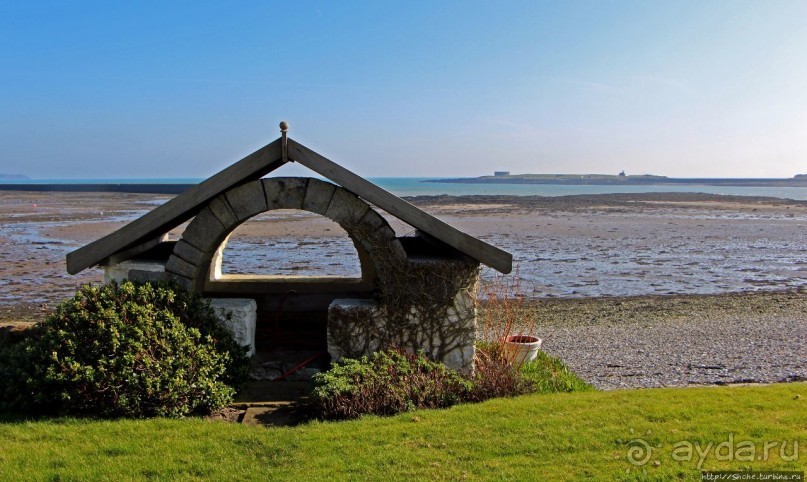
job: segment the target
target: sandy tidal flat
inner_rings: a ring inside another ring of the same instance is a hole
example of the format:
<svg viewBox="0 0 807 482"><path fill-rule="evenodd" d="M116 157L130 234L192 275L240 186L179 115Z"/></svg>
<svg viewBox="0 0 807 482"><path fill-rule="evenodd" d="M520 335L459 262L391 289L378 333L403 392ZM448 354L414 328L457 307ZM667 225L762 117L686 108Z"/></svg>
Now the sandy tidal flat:
<svg viewBox="0 0 807 482"><path fill-rule="evenodd" d="M553 197L469 196L437 196L410 198L410 202L467 232L512 253L523 285L541 313L546 350L560 357L585 378L602 388L748 382L768 382L807 379L807 310L803 288L807 285L807 201L689 194L618 194ZM72 277L65 272L64 256L70 251L111 232L165 201L167 196L129 194L0 192L0 321L38 320L58 301L70 296L78 284L102 282L102 270L94 268ZM270 212L242 225L233 235L225 253L225 272L308 275L321 274L348 276L358 274L358 262L350 241L338 225L305 212ZM391 219L399 236L414 229ZM182 227L171 234L179 237Z"/></svg>

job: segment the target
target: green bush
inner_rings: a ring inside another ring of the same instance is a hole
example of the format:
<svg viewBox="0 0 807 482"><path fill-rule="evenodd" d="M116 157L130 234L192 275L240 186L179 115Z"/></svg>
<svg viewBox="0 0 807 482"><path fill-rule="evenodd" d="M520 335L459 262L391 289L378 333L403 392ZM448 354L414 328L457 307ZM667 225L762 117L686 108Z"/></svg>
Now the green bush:
<svg viewBox="0 0 807 482"><path fill-rule="evenodd" d="M535 393L545 393L568 392L595 390L593 386L581 379L574 373L559 359L549 355L542 351L539 351L535 360L523 364L519 370L521 377L530 384L530 392Z"/></svg>
<svg viewBox="0 0 807 482"><path fill-rule="evenodd" d="M222 381L237 389L249 378L249 366L248 347L238 345L232 335L220 321L208 300L201 298L197 293L186 290L174 283L161 282L152 285L160 291L156 295L154 303L171 311L185 326L199 330L202 336L212 338L215 347L218 352L229 354L229 361Z"/></svg>
<svg viewBox="0 0 807 482"><path fill-rule="evenodd" d="M388 415L420 408L440 408L450 406L465 400L471 387L469 382L443 364L430 361L422 354L415 355L401 350L394 349L374 353L370 358L346 359L326 372L315 375L312 401L316 410L323 418L334 419L355 418L365 414Z"/></svg>
<svg viewBox="0 0 807 482"><path fill-rule="evenodd" d="M474 376L468 380L440 363L430 361L423 355L413 355L401 350L387 350L359 359L346 359L329 370L314 377L315 385L312 398L313 408L320 417L328 419L348 419L368 414L389 415L420 408L441 408L464 402L479 402L494 398L515 396L531 393L548 393L593 390L592 386L580 379L558 359L539 351L537 358L516 368L503 358L499 344L478 342Z"/></svg>
<svg viewBox="0 0 807 482"><path fill-rule="evenodd" d="M170 284L136 284L126 281L120 284L112 283L101 287L85 286L71 299L61 303L31 337L6 349L0 362L1 382L0 395L10 407L61 413L140 417L145 416L177 416L219 408L231 400L235 390L227 383L238 383L246 372L245 349L238 347L228 332L221 327L212 310L202 299Z"/></svg>

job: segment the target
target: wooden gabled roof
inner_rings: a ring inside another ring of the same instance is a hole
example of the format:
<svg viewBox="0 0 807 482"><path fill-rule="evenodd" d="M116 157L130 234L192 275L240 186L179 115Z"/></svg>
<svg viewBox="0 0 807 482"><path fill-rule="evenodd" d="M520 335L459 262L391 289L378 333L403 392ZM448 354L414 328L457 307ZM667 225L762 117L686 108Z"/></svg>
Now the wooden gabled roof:
<svg viewBox="0 0 807 482"><path fill-rule="evenodd" d="M482 263L506 274L512 270L512 255L502 250L460 231L339 165L285 136L285 131L283 137L267 145L195 186L185 191L137 219L108 235L67 254L66 260L68 273L74 274L99 263L114 254L149 241L169 231L195 216L210 200L231 188L260 178L280 167L289 161L297 162L357 195L410 225Z"/></svg>

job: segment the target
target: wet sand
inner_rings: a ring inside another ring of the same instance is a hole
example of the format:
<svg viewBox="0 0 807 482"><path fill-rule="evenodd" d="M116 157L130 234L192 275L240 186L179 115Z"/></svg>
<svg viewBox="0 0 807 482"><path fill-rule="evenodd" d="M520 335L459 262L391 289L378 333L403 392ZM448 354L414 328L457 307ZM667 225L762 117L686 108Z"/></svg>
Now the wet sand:
<svg viewBox="0 0 807 482"><path fill-rule="evenodd" d="M412 203L467 232L513 253L522 281L546 323L545 350L560 357L585 378L603 388L807 379L807 310L803 288L807 285L807 201L687 194L618 194L562 197L436 196L409 198ZM65 272L65 253L111 232L162 202L169 196L139 194L0 192L0 322L34 321L42 318L58 301L70 296L78 284L102 282L102 270L94 268L72 277ZM357 270L355 252L338 225L306 213L274 212L252 220L236 230L225 254L229 272L320 273L347 275ZM411 233L411 227L392 221L398 235Z"/></svg>
<svg viewBox="0 0 807 482"><path fill-rule="evenodd" d="M688 194L617 195L538 197L512 197L506 209L496 197L420 198L430 210L452 224L512 253L526 286L533 297L589 297L657 294L708 294L729 292L795 288L807 285L807 244L803 231L807 221L807 208L804 201L785 201L774 199ZM487 209L461 209L462 204L472 204L476 201Z"/></svg>
<svg viewBox="0 0 807 482"><path fill-rule="evenodd" d="M807 285L807 243L803 228L807 223L807 201L688 194L607 195L550 197L438 196L409 198L413 203L465 231L512 253L523 285L532 297L589 297L668 294L707 294L741 291L793 289ZM52 303L70 294L78 284L102 281L101 269L94 268L75 276L67 275L64 266L65 253L111 232L169 198L165 196L140 194L0 192L0 307L21 303ZM338 225L311 213L283 211L266 213L237 228L225 253L225 272L247 272L275 274L327 274L348 276L358 271L358 261L350 241ZM399 236L414 232L412 227L390 220ZM178 238L182 228L171 233Z"/></svg>

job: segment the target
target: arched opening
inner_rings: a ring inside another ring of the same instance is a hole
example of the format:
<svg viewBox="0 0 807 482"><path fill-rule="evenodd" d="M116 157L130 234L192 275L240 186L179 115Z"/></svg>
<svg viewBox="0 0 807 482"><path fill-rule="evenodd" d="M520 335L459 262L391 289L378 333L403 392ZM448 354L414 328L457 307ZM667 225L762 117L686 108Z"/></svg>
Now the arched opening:
<svg viewBox="0 0 807 482"><path fill-rule="evenodd" d="M268 378L278 375L279 365L288 370L289 364L326 351L327 305L334 299L361 293L365 297L373 287L375 272L373 261L362 244L336 222L319 214L297 209L275 209L258 214L240 223L224 239L212 257L206 283L206 293L228 293L228 295L255 299L258 307L255 346L257 353L252 370L259 374L266 372ZM319 359L320 364L328 360Z"/></svg>
<svg viewBox="0 0 807 482"><path fill-rule="evenodd" d="M211 272L211 278L220 280L237 279L273 280L296 277L327 278L342 278L348 280L358 280L362 278L362 264L357 249L349 235L339 224L323 216L306 211L283 209L259 214L238 226L222 244L219 258L213 261L218 264Z"/></svg>
<svg viewBox="0 0 807 482"><path fill-rule="evenodd" d="M255 339L256 363L262 366L274 366L278 358L297 360L307 352L327 356L327 326L328 308L335 299L369 299L378 288L377 270L390 268L391 260L405 259L406 253L387 222L371 206L354 194L338 186L315 179L303 178L269 178L250 182L228 190L212 200L198 213L183 232L166 264L166 270L209 298L236 298L254 300L257 311ZM345 253L354 261L344 262ZM312 257L325 262L311 263ZM300 237L294 230L304 230Z"/></svg>

